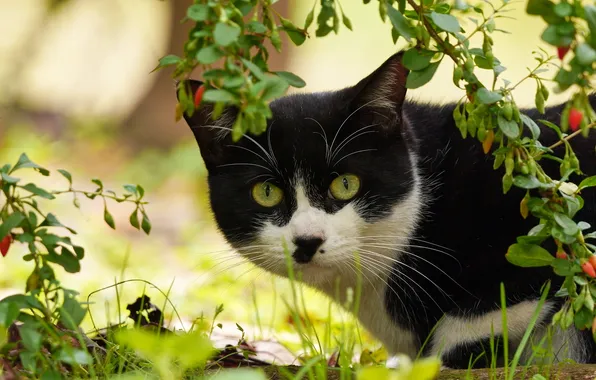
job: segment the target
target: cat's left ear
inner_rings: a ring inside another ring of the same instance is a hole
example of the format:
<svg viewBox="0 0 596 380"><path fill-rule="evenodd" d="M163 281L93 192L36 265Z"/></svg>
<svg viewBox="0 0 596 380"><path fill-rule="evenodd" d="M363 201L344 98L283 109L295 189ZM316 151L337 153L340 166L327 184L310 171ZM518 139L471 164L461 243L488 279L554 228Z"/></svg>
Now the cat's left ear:
<svg viewBox="0 0 596 380"><path fill-rule="evenodd" d="M399 116L401 113L401 108L404 102L407 90L405 85L409 71L405 67L402 62L403 51L395 54L385 61L381 66L368 76L362 80L355 86L350 89L352 97L352 105L356 107L365 107L370 108L387 116Z"/></svg>

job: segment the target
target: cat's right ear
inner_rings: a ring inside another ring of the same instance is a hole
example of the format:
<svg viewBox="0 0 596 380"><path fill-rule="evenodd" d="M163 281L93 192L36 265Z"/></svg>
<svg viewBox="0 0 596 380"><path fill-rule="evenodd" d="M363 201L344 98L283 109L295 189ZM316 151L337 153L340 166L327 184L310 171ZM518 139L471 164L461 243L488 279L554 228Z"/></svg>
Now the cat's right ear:
<svg viewBox="0 0 596 380"><path fill-rule="evenodd" d="M229 143L230 135L230 131L237 112L234 108L230 107L226 108L222 114L215 120L212 119L213 111L213 103L201 102L194 110L191 114L184 112L183 116L187 124L191 129L200 148L201 154L208 170L210 170L223 163L224 157L225 145ZM200 88L203 86L203 82L195 80L185 80L178 83L176 90L178 102L181 102L181 96L189 96L191 102L195 103L195 97ZM185 85L185 95L181 94L180 87Z"/></svg>

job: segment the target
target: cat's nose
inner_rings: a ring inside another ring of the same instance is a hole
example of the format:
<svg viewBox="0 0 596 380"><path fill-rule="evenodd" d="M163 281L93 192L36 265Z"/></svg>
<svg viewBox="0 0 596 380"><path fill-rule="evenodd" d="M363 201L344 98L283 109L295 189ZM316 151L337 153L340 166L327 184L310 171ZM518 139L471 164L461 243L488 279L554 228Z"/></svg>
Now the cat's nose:
<svg viewBox="0 0 596 380"><path fill-rule="evenodd" d="M323 243L325 241L321 238L315 237L296 237L293 241L297 248L293 254L295 261L299 263L306 263L310 262L312 258Z"/></svg>

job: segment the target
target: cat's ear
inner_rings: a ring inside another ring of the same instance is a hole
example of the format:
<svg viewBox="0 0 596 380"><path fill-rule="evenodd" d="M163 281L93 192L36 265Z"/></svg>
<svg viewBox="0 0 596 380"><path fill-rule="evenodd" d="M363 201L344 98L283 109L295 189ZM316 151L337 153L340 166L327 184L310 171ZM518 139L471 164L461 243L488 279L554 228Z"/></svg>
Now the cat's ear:
<svg viewBox="0 0 596 380"><path fill-rule="evenodd" d="M186 122L192 131L199 146L204 161L208 170L222 163L224 159L225 144L229 144L230 134L230 130L236 117L237 111L234 107L227 107L220 116L214 120L212 119L213 111L213 103L201 102L194 110L190 116L186 111L183 115ZM177 83L177 97L179 102L181 101L180 86L185 86L187 96L192 96L190 101L194 103L195 96L203 84L203 82L195 80L185 80Z"/></svg>
<svg viewBox="0 0 596 380"><path fill-rule="evenodd" d="M409 71L405 67L402 62L403 52L398 52L385 61L381 66L368 76L360 81L358 84L351 88L352 105L356 107L364 107L371 108L387 116L392 115L399 116L401 113L401 108L405 99L407 90L405 85Z"/></svg>

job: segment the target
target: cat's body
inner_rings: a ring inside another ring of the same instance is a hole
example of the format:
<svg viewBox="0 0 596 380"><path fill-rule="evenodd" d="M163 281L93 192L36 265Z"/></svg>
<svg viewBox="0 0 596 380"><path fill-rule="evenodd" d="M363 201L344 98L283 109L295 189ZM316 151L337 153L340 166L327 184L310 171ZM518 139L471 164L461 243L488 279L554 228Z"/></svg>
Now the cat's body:
<svg viewBox="0 0 596 380"><path fill-rule="evenodd" d="M532 217L524 220L518 211L523 192L515 188L503 196L501 183L502 169L492 170L493 156L484 154L478 140L462 138L452 119L453 106L435 106L404 102L406 73L397 54L356 86L336 92L293 95L274 101L267 132L259 136L246 136L235 144L228 133L235 110L229 110L216 121L210 120L210 107L203 107L186 120L193 129L208 170L211 202L218 226L232 246L251 261L276 274L286 276L285 243L305 283L335 297L335 279L339 277L342 290L356 286L356 250L363 269L362 298L358 318L371 333L384 343L390 353L416 354L436 325L435 331L423 351L425 355L440 354L447 367L468 368L470 356L486 353L476 366L489 365L491 327L497 340L502 335L499 283L504 282L508 300L508 326L510 352L514 352L534 312L543 283L553 277L553 294L559 287L551 268L520 268L507 263L504 254L517 237L527 233L536 223ZM573 330L556 333L550 345L559 360L569 358L582 362L595 362L595 349L590 334ZM595 175L593 139L578 138L573 143L586 174ZM578 216L595 225L596 199L591 191L584 192L585 206ZM547 325L560 299L550 299L543 310L538 325ZM555 133L544 128L541 140L546 146L556 141ZM542 117L557 122L562 107L553 107ZM555 174L559 168L545 162L546 168ZM536 111L528 111L529 117L538 118ZM201 84L192 81L193 92Z"/></svg>

